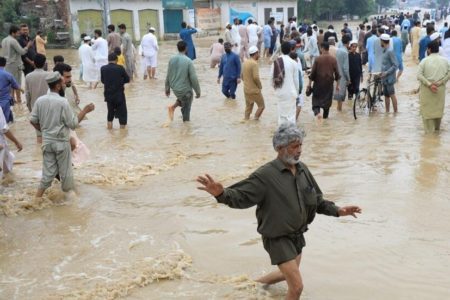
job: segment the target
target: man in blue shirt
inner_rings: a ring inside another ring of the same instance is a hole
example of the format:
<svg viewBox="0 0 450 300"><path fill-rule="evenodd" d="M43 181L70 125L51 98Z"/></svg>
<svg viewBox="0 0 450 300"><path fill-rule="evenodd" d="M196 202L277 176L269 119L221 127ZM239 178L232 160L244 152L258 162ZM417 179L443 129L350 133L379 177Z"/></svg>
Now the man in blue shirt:
<svg viewBox="0 0 450 300"><path fill-rule="evenodd" d="M12 74L4 70L6 63L6 59L0 56L0 105L2 109L7 123L13 122L13 114L10 108L13 101L12 94L12 90L22 90L14 78Z"/></svg>
<svg viewBox="0 0 450 300"><path fill-rule="evenodd" d="M187 51L186 55L192 60L196 60L196 51L195 46L192 39L192 35L196 33L197 33L197 29L189 27L186 22L182 22L181 26L182 28L179 34L180 38L187 44Z"/></svg>
<svg viewBox="0 0 450 300"><path fill-rule="evenodd" d="M430 36L433 32L434 34L434 27L429 25L428 25L426 29L427 35L420 40L419 45L419 61L426 57L425 56L428 45L431 41Z"/></svg>
<svg viewBox="0 0 450 300"><path fill-rule="evenodd" d="M223 75L222 88L222 93L228 98L235 99L236 97L235 93L238 85L241 81L241 64L240 59L238 55L231 51L232 47L231 43L227 42L223 44L226 53L222 56L219 69L219 73L218 77L217 82L220 83L220 79Z"/></svg>
<svg viewBox="0 0 450 300"><path fill-rule="evenodd" d="M403 53L403 47L402 40L397 36L398 34L396 30L393 30L392 33L393 50L397 60L398 66L397 81L398 81L403 72L403 61L402 57Z"/></svg>

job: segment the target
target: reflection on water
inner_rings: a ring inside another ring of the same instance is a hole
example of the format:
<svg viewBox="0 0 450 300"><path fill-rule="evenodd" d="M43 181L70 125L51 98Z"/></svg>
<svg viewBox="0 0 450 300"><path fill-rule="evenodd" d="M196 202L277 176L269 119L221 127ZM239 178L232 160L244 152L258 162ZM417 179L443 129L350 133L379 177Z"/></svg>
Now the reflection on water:
<svg viewBox="0 0 450 300"><path fill-rule="evenodd" d="M94 101L96 109L76 132L91 151L91 156L85 164L75 169L77 194L63 195L56 183L41 202L36 202L33 196L40 177L41 155L25 110L16 108L17 122L11 127L24 145L24 151L18 154L14 175L2 184L0 198L0 268L0 299L110 299L127 296L131 299L208 299L282 299L286 291L285 283L267 287L256 284L252 279L272 269L257 232L254 209L234 210L224 207L197 189L194 178L207 171L227 185L241 179L274 156L270 138L276 126L276 102L269 81L269 66L263 63L260 68L267 108L259 122L243 122L244 104L242 88L238 89L237 102L225 101L216 82L217 70L209 69L207 56L211 39L197 42L200 59L194 62L202 87L202 98L194 100L190 124L183 124L178 114L173 123L167 123L166 106L176 99L163 96L166 63L175 50L174 41L161 46L157 81L137 80L126 87L129 118L129 129L106 131L106 109L101 88L90 92L82 82L76 81L83 105ZM410 92L416 88L416 66L406 60L406 71L397 87L400 111L396 116L379 114L353 121L350 103L344 103L344 112L338 113L332 108L330 119L321 124L314 122L308 98L299 122L308 133L301 158L309 166L328 198L341 205L355 203L363 208L364 214L356 220L318 217L306 236L307 242L301 267L305 282L304 299L446 299L450 293L449 220L450 123L445 116L440 135L423 136L418 109L418 95ZM59 51L74 68L74 78L78 78L76 50ZM49 50L49 58L57 52Z"/></svg>

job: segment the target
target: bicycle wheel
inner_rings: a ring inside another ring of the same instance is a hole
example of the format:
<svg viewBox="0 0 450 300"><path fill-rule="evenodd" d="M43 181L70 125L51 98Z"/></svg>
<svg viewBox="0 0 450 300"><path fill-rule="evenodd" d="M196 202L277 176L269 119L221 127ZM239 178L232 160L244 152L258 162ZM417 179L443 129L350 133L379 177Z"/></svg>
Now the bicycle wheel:
<svg viewBox="0 0 450 300"><path fill-rule="evenodd" d="M367 92L367 89L364 88L359 92L355 98L353 105L353 112L355 120L360 116L368 115L369 111L370 103L370 98Z"/></svg>
<svg viewBox="0 0 450 300"><path fill-rule="evenodd" d="M375 111L379 113L383 113L385 110L384 105L384 101L383 88L381 84L379 84L377 90L377 92L374 98L373 105L371 111Z"/></svg>

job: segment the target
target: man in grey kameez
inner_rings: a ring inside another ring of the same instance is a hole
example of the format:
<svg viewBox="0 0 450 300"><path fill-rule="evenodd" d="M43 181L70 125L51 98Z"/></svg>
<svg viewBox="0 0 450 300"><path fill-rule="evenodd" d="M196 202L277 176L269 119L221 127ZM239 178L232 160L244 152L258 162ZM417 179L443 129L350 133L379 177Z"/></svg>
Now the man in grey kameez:
<svg viewBox="0 0 450 300"><path fill-rule="evenodd" d="M338 112L342 110L342 104L345 100L347 87L350 83L349 64L348 50L347 48L350 41L350 37L348 35L344 35L341 40L343 46L337 50L336 54L336 58L339 72L340 76L339 85L339 91L336 91L335 96L334 94L334 99L338 101L337 108Z"/></svg>
<svg viewBox="0 0 450 300"><path fill-rule="evenodd" d="M23 67L23 62L21 56L26 54L28 50L32 45L31 40L23 49L16 39L20 34L19 28L15 25L11 25L8 36L2 40L1 46L3 54L2 56L6 58L7 62L5 68L6 71L12 74L19 86L21 86L22 73ZM16 90L16 102L21 104L21 99L20 90Z"/></svg>
<svg viewBox="0 0 450 300"><path fill-rule="evenodd" d="M131 81L133 78L133 73L135 61L134 56L133 50L132 39L130 35L126 32L126 26L125 24L121 24L118 26L119 28L122 40L122 52L125 58L125 64L126 62L125 69Z"/></svg>
<svg viewBox="0 0 450 300"><path fill-rule="evenodd" d="M66 99L60 96L63 86L63 81L61 76L58 72L54 72L45 77L50 89L48 94L38 98L32 110L30 122L36 129L42 132L43 167L41 183L37 192L36 197L41 197L47 188L51 186L53 179L59 175L61 182L62 190L66 192L74 188L72 168L70 138L69 129L74 129L87 113L93 111L95 107L92 103L86 106L77 116L73 114Z"/></svg>

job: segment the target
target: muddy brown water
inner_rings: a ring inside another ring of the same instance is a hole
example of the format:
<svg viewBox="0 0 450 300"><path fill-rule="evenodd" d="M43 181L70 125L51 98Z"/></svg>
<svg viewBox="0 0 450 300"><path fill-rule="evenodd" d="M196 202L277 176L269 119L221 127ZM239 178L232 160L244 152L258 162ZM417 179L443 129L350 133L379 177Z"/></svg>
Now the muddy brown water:
<svg viewBox="0 0 450 300"><path fill-rule="evenodd" d="M216 82L217 70L210 70L208 60L209 47L212 37L196 41L199 59L194 62L201 83L202 97L194 101L190 123L182 124L179 110L172 124L167 123L166 106L175 100L164 96L164 81L168 59L175 53L174 42L164 43L159 53L158 79L154 81L137 80L126 88L129 118L129 130L106 130L106 110L101 87L91 92L78 78L78 56L76 50L49 51L49 57L61 53L74 68L73 75L83 103L95 102L96 109L76 132L92 152L89 160L75 171L77 195L64 196L55 184L40 203L33 199L41 168L41 154L25 111L16 111L17 121L11 128L25 146L23 152L18 153L13 177L2 183L0 198L0 299L111 299L122 297L133 299L283 299L287 286L282 283L268 288L256 284L253 279L273 269L257 233L254 209L233 210L216 203L213 198L196 189L195 176L207 172L227 185L244 178L259 166L275 157L271 144L271 136L277 124L277 105L269 79L269 64L260 62L266 109L260 121L243 122L244 103L242 87L239 87L236 102L225 101ZM305 285L303 299L447 299L450 294L450 218L449 155L450 143L449 104L440 135L424 136L419 112L418 95L411 92L417 87L416 69L406 53L405 72L397 86L400 112L396 115L380 113L354 121L350 103L346 102L342 114L332 108L330 119L321 124L315 123L308 98L298 123L307 131L301 159L309 166L327 197L339 205L356 204L363 208L363 214L357 219L318 216L307 233L301 268Z"/></svg>

